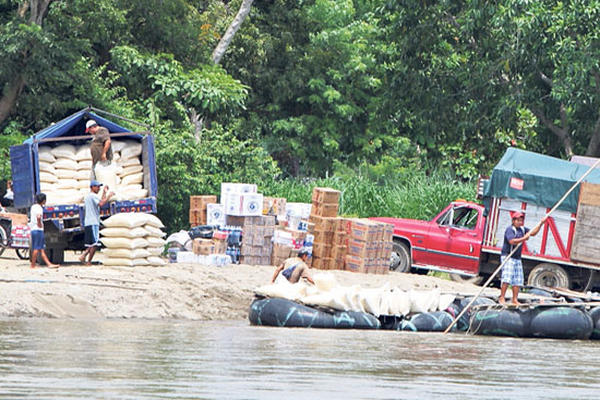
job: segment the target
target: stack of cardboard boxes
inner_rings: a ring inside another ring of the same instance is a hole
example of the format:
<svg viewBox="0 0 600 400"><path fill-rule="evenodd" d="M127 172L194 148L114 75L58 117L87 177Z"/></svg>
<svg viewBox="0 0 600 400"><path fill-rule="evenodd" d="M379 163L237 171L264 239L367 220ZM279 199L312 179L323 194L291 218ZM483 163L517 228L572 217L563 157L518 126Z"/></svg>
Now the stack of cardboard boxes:
<svg viewBox="0 0 600 400"><path fill-rule="evenodd" d="M284 198L277 198L264 196L263 199L263 212L262 210L263 215L285 216L287 200Z"/></svg>
<svg viewBox="0 0 600 400"><path fill-rule="evenodd" d="M274 216L264 216L248 216L244 217L236 216L227 216L227 224L233 226L241 226L242 230L241 263L251 265L270 265L273 247L272 238L274 234L276 220Z"/></svg>
<svg viewBox="0 0 600 400"><path fill-rule="evenodd" d="M347 254L345 260L345 269L351 271L355 272L379 274L384 274L388 272L392 247L393 225L365 219L350 219L348 226Z"/></svg>
<svg viewBox="0 0 600 400"><path fill-rule="evenodd" d="M196 196L190 196L190 202L189 221L191 226L207 225L207 208L208 204L212 204L217 203L217 197L213 195L198 195Z"/></svg>
<svg viewBox="0 0 600 400"><path fill-rule="evenodd" d="M337 214L339 207L340 192L330 188L323 188L317 187L313 189L311 214L309 218L309 232L314 235L313 244L313 248L312 267L318 269L343 269L344 251L344 244L342 239L337 235L338 229L344 225L344 218L337 218ZM335 239L340 240L340 245L336 245Z"/></svg>

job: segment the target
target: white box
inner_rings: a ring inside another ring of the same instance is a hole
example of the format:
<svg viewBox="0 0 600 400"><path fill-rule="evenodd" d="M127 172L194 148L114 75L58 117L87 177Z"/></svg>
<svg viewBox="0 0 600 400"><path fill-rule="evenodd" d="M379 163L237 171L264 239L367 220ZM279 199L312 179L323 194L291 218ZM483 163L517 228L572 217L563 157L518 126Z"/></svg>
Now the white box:
<svg viewBox="0 0 600 400"><path fill-rule="evenodd" d="M225 211L225 207L223 204L219 204L213 203L215 204L207 204L207 225L216 226L223 226L226 224Z"/></svg>
<svg viewBox="0 0 600 400"><path fill-rule="evenodd" d="M221 183L221 203L225 205L225 198L230 194L257 193L257 184L235 183Z"/></svg>
<svg viewBox="0 0 600 400"><path fill-rule="evenodd" d="M239 216L258 216L262 215L263 201L263 195L256 193L247 193L243 194L229 194L225 196L225 200L224 207L226 215Z"/></svg>
<svg viewBox="0 0 600 400"><path fill-rule="evenodd" d="M308 219L310 215L312 204L310 203L292 203L288 202L286 205L286 219L289 220L289 218L294 216L299 217L302 219Z"/></svg>

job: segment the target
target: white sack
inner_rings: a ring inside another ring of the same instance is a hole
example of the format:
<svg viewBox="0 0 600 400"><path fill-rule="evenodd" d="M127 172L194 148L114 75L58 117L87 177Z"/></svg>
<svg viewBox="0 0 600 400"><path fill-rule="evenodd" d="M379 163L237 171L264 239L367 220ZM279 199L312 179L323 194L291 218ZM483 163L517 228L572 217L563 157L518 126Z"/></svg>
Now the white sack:
<svg viewBox="0 0 600 400"><path fill-rule="evenodd" d="M142 146L141 142L129 141L124 142L126 143L124 147L120 152L121 159L126 159L140 156L142 152Z"/></svg>
<svg viewBox="0 0 600 400"><path fill-rule="evenodd" d="M70 144L62 144L51 149L51 153L53 154L55 158L68 158L74 160L75 160L75 156L76 150L74 146Z"/></svg>
<svg viewBox="0 0 600 400"><path fill-rule="evenodd" d="M56 160L56 158L52 153L50 148L46 146L42 147L39 147L38 152L38 160L50 163L54 163Z"/></svg>
<svg viewBox="0 0 600 400"><path fill-rule="evenodd" d="M100 230L100 234L105 237L118 237L133 238L144 237L148 234L145 228L139 227L134 228L118 227L108 227Z"/></svg>
<svg viewBox="0 0 600 400"><path fill-rule="evenodd" d="M106 258L103 262L104 265L109 266L133 266L133 261L132 259L124 258Z"/></svg>
<svg viewBox="0 0 600 400"><path fill-rule="evenodd" d="M51 163L43 161L40 161L39 164L39 170L45 172L50 173L54 175L55 171L54 165Z"/></svg>
<svg viewBox="0 0 600 400"><path fill-rule="evenodd" d="M147 258L149 265L156 266L163 266L167 264L167 263L163 258L155 256L151 256Z"/></svg>
<svg viewBox="0 0 600 400"><path fill-rule="evenodd" d="M141 172L143 171L143 167L140 163L140 165L133 165L125 167L121 166L121 170L119 174L122 178L123 177L137 173Z"/></svg>
<svg viewBox="0 0 600 400"><path fill-rule="evenodd" d="M114 164L110 164L105 166L100 163L96 163L95 170L96 180L97 180L106 186L111 190L117 186L116 178L117 178L115 170L116 168Z"/></svg>
<svg viewBox="0 0 600 400"><path fill-rule="evenodd" d="M86 160L92 160L91 152L90 149L90 145L82 145L76 149L75 155L75 159L79 162Z"/></svg>
<svg viewBox="0 0 600 400"><path fill-rule="evenodd" d="M82 170L86 170L88 172L88 176L89 176L92 166L92 161L90 160L84 160L86 161L81 161L77 163L77 169L78 171Z"/></svg>
<svg viewBox="0 0 600 400"><path fill-rule="evenodd" d="M39 176L40 182L53 183L54 183L58 182L58 178L52 174L45 172L40 171L39 174Z"/></svg>
<svg viewBox="0 0 600 400"><path fill-rule="evenodd" d="M99 240L108 248L121 248L130 249L143 248L148 247L148 241L143 238L133 238L135 239L123 238L103 237Z"/></svg>
<svg viewBox="0 0 600 400"><path fill-rule="evenodd" d="M77 173L77 171L73 169L56 169L54 174L57 178L62 179L76 179L75 177Z"/></svg>
<svg viewBox="0 0 600 400"><path fill-rule="evenodd" d="M153 254L144 248L129 249L123 248L107 248L102 250L102 253L108 257L115 258L125 258L132 259L143 258L147 258Z"/></svg>
<svg viewBox="0 0 600 400"><path fill-rule="evenodd" d="M57 158L56 162L54 164L55 169L58 169L77 170L78 166L78 163L72 159L66 158Z"/></svg>
<svg viewBox="0 0 600 400"><path fill-rule="evenodd" d="M143 181L143 173L134 173L136 174L132 174L122 177L121 182L121 186L123 186L131 184L141 184Z"/></svg>
<svg viewBox="0 0 600 400"><path fill-rule="evenodd" d="M145 231L146 229L147 236L151 236L161 238L167 235L166 234L166 233L161 230L162 229L156 227L148 224L144 226Z"/></svg>

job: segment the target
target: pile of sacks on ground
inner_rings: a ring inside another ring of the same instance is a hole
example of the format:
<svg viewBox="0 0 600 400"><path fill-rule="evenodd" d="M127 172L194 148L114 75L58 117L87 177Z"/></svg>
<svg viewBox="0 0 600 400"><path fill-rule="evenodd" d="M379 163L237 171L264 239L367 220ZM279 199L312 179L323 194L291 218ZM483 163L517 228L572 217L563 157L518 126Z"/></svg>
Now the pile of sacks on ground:
<svg viewBox="0 0 600 400"><path fill-rule="evenodd" d="M280 275L274 284L266 285L255 289L255 293L260 296L276 298L282 298L304 304L313 307L323 307L341 311L348 311L365 312L376 316L385 315L405 316L410 314L446 310L455 299L456 295L441 294L439 288L428 290L415 290L405 291L398 288L392 288L387 284L380 288L362 288L358 285L347 287L338 284L333 274L329 273L318 273L313 276L316 285L312 285L302 282L292 284Z"/></svg>
<svg viewBox="0 0 600 400"><path fill-rule="evenodd" d="M78 147L70 144L62 144L56 147L40 146L38 154L39 160L39 166L40 190L47 195L47 205L66 204L81 204L85 196L90 191L89 187L92 163L89 143ZM96 165L96 179L108 186L115 194L114 200L133 200L147 197L148 191L143 188L143 166L140 159L142 151L142 144L132 140L112 141L113 161L109 166Z"/></svg>
<svg viewBox="0 0 600 400"><path fill-rule="evenodd" d="M101 251L105 256L104 265L113 266L163 266L167 262L160 256L164 250L165 242L163 238L166 234L161 230L164 226L158 217L145 213L121 213L112 216L103 221L103 227L100 231L102 245L107 247Z"/></svg>

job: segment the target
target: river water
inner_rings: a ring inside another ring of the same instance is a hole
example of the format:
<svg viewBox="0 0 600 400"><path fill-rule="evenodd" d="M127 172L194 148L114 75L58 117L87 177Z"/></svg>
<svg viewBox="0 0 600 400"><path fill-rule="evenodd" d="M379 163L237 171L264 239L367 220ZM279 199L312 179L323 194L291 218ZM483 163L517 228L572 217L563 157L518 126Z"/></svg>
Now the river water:
<svg viewBox="0 0 600 400"><path fill-rule="evenodd" d="M166 321L21 319L17 320L0 320L0 399L65 399L328 399L568 399L596 398L600 392L599 342L496 338L458 334L416 333L380 331L332 330L252 327L245 321L197 322Z"/></svg>

